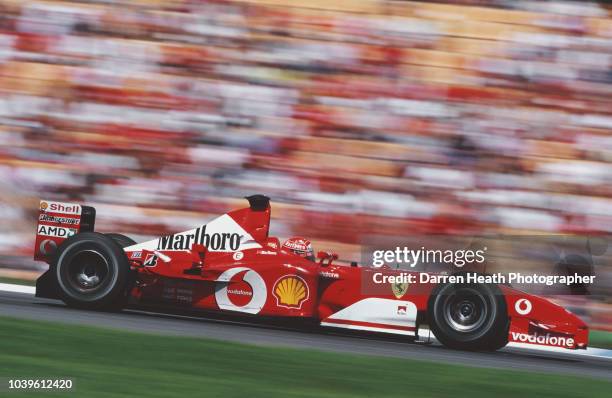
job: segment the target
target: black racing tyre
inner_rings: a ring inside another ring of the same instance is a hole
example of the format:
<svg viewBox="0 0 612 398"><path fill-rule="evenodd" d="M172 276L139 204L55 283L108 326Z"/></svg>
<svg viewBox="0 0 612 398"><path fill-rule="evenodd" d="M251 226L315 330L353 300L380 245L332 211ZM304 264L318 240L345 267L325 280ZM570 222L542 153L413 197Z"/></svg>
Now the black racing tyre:
<svg viewBox="0 0 612 398"><path fill-rule="evenodd" d="M117 233L105 233L106 236L111 238L114 242L122 248L122 249L129 246L135 245L137 242L125 235ZM126 292L129 292L136 282L137 277L137 273L130 269L128 281L126 287ZM111 306L105 309L111 310L110 311L122 309L127 303L128 300L127 293L125 298L116 302Z"/></svg>
<svg viewBox="0 0 612 398"><path fill-rule="evenodd" d="M110 237L100 233L92 232L81 232L65 240L56 251L52 266L61 298L67 305L83 309L100 310L117 309L125 300L130 270L128 260L122 248Z"/></svg>
<svg viewBox="0 0 612 398"><path fill-rule="evenodd" d="M136 244L137 242L125 235L124 235L117 233L106 233L105 235L109 237L114 241L122 248L123 248Z"/></svg>
<svg viewBox="0 0 612 398"><path fill-rule="evenodd" d="M453 349L491 351L499 349L506 345L509 325L509 319L504 295L496 285L488 284L447 283L438 285L433 291L429 299L427 312L430 328L438 340L444 345Z"/></svg>

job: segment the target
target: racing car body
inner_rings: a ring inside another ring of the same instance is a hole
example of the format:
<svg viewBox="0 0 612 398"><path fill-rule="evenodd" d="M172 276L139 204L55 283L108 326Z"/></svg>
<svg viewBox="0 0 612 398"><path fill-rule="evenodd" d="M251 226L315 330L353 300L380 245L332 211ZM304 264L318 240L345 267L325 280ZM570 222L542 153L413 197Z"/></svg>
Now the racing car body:
<svg viewBox="0 0 612 398"><path fill-rule="evenodd" d="M268 236L271 208L268 198L262 195L248 196L249 207L230 212L193 229L139 243L119 234L94 233L95 208L75 204L41 201L34 258L49 263L49 270L37 280L36 296L61 299L69 305L89 309L114 309L133 304L156 304L252 316L311 319L322 326L415 336L420 327L430 331L445 345L461 349L498 349L511 341L576 349L587 347L588 328L578 317L546 299L519 291L505 285L453 283L421 283L417 277L413 283L377 283L383 276L399 276L410 272L381 268L335 263L337 255L320 251L316 263L282 248L278 238Z"/></svg>

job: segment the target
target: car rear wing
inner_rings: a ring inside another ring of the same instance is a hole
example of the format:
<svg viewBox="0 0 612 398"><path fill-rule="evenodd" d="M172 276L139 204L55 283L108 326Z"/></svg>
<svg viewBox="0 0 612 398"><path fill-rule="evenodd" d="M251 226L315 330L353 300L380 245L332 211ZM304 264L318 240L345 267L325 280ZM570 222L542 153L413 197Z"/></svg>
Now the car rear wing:
<svg viewBox="0 0 612 398"><path fill-rule="evenodd" d="M76 204L41 200L40 202L35 246L34 251L34 259L49 262L53 253L62 242L69 237L80 232L94 231L94 227L96 211L93 207Z"/></svg>

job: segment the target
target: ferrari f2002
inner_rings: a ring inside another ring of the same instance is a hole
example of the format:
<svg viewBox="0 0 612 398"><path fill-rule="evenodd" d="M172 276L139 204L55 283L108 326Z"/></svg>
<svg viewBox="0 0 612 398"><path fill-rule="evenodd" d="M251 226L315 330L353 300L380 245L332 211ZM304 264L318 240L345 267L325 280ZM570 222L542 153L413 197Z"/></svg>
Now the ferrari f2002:
<svg viewBox="0 0 612 398"><path fill-rule="evenodd" d="M258 317L300 318L310 320L323 327L351 329L416 337L419 328L433 334L443 344L452 348L470 350L496 350L506 345L509 341L574 349L586 349L589 329L579 318L563 308L543 298L502 285L487 283L421 283L417 277L415 283L375 283L382 275L399 275L399 270L339 263L335 254L327 252L308 253L306 241L294 241L282 246L278 238L269 236L271 208L269 198L262 195L247 196L249 207L229 212L193 229L139 243L121 234L94 232L95 209L89 206L41 200L34 258L49 263L49 269L36 282L36 296L60 299L70 306L93 310L119 309L131 305L160 305Z"/></svg>

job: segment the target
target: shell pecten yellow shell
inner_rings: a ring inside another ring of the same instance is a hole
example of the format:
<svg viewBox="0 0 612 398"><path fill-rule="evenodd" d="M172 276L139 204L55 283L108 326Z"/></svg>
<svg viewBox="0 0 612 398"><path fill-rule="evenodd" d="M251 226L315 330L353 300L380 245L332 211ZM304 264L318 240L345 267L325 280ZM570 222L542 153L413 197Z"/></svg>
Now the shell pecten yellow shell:
<svg viewBox="0 0 612 398"><path fill-rule="evenodd" d="M300 308L302 304L308 297L308 287L304 280L301 277L292 275L283 277L277 281L273 289L274 296L276 297L278 306L292 308Z"/></svg>

